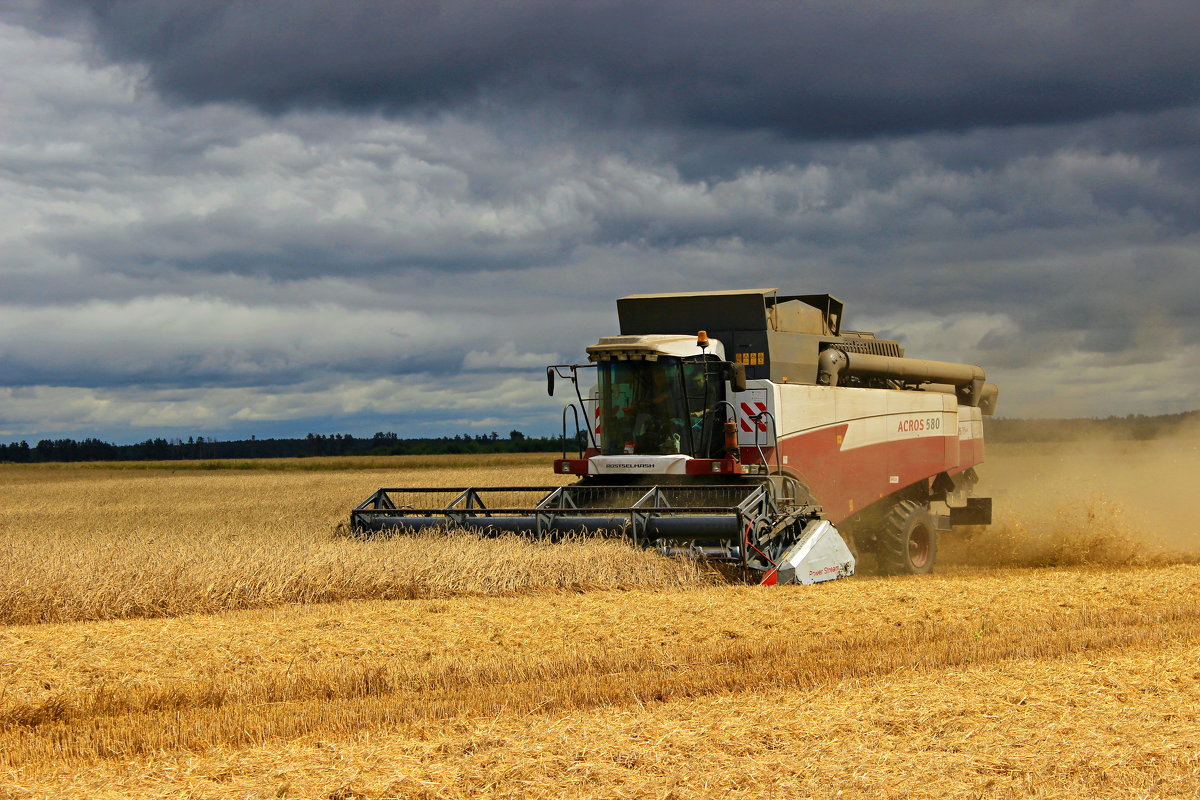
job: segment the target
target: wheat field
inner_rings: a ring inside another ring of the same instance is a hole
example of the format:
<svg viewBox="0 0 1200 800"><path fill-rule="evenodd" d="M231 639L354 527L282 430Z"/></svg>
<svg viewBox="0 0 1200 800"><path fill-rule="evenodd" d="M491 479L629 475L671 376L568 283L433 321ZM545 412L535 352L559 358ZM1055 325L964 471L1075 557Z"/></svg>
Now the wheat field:
<svg viewBox="0 0 1200 800"><path fill-rule="evenodd" d="M554 545L461 536L360 542L335 535L349 508L379 485L554 484L541 456L512 456L481 465L457 458L273 463L270 469L201 469L202 465L0 466L0 797L392 798L425 797L759 797L777 793L816 797L1196 797L1200 790L1200 538L1185 490L1200 470L1199 440L992 447L982 476L997 498L996 525L944 547L942 568L933 576L885 579L867 576L817 587L724 586L698 566L596 541Z"/></svg>
<svg viewBox="0 0 1200 800"><path fill-rule="evenodd" d="M622 588L704 581L697 565L663 559L610 542L571 542L553 547L513 537L496 542L469 536L389 539L365 543L333 534L355 505L381 483L417 481L435 486L482 484L558 484L563 480L546 470L546 455L493 457L491 466L453 458L372 459L367 464L392 463L392 468L349 469L355 458L262 463L263 470L116 469L109 465L9 467L0 471L0 625L203 613L295 603L317 603L353 599L393 599L470 594L499 595L523 591Z"/></svg>

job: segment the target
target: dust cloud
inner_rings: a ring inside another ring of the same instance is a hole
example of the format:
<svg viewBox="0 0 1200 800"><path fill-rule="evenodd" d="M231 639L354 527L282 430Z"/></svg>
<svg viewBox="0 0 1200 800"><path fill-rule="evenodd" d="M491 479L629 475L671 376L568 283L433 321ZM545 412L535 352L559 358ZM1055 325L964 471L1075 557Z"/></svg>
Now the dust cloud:
<svg viewBox="0 0 1200 800"><path fill-rule="evenodd" d="M988 444L986 462L978 468L981 480L977 493L994 497L993 525L942 535L938 562L945 566L1049 566L1083 564L1134 564L1200 560L1200 426L1194 425L1148 441L1094 438L1088 441Z"/></svg>

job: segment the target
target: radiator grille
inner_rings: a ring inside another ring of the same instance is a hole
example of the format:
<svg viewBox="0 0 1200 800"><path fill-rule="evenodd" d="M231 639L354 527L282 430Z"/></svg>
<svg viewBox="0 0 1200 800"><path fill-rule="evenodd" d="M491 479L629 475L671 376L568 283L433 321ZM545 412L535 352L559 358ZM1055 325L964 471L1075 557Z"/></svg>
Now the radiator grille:
<svg viewBox="0 0 1200 800"><path fill-rule="evenodd" d="M868 338L843 340L827 345L830 347L844 352L896 357L903 357L903 350L897 341Z"/></svg>

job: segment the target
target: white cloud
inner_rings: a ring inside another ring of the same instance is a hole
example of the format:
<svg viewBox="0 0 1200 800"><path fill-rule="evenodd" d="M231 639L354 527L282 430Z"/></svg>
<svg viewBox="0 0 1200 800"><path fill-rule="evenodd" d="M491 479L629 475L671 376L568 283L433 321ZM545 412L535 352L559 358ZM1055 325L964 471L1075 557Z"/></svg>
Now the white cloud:
<svg viewBox="0 0 1200 800"><path fill-rule="evenodd" d="M463 361L463 370L492 370L522 368L534 369L560 362L560 357L552 353L526 353L518 352L515 344L510 341L501 343L494 351L474 350L469 351Z"/></svg>
<svg viewBox="0 0 1200 800"><path fill-rule="evenodd" d="M155 430L174 428L221 431L240 423L367 415L389 418L409 426L425 417L460 426L484 427L500 424L497 409L524 417L527 410L534 410L536 419L546 405L544 381L513 377L486 384L416 375L402 379L346 380L329 386L300 384L288 390L264 392L247 387L190 389L186 392L137 388L105 389L39 386L18 389L0 388L0 400L5 410L5 422L0 434L15 435L34 426L47 434L91 428L107 430L128 429L134 437L152 435Z"/></svg>

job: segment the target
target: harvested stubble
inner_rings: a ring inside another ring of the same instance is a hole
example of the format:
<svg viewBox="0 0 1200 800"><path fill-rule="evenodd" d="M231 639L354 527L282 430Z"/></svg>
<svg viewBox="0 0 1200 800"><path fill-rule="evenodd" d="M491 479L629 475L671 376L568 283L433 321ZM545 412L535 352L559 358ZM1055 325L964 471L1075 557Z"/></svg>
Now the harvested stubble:
<svg viewBox="0 0 1200 800"><path fill-rule="evenodd" d="M0 797L329 797L760 796L777 793L819 797L1192 797L1199 796L1200 566L1174 566L949 572L930 578L844 582L817 588L764 589L687 584L668 589L291 605L216 615L0 627L0 752L11 766L0 769ZM269 574L274 586L317 552L278 547L279 538L343 547L328 532L366 492L380 484L544 483L540 457L483 473L469 463L410 475L391 472L191 472L0 469L4 542L39 541L0 586L21 586L43 555L50 580L57 538L94 554L128 552L111 563L127 586L151 551L147 536L212 538L207 550L177 546L160 566L177 577L142 595L151 614L187 611L188 574ZM1177 499L1197 467L1195 450L1166 464L1128 449L1107 461L1068 452L994 448L986 479L997 491L1000 526L1019 524L1039 540L1075 530L1094 536L1140 533L1148 516L1118 484L1157 481ZM1130 508L1122 528L1105 508L1087 526L1059 509L1082 508L1097 490ZM1125 563L1146 559L1097 545L1086 560ZM1195 536L1195 512L1181 503L1176 542ZM986 562L1030 563L1011 546ZM550 569L594 571L575 557ZM1087 475L1086 485L1053 479L1058 472ZM95 589L63 583L62 591L76 599ZM280 553L292 559L285 570L270 571ZM449 580L474 580L456 563ZM374 574L357 560L347 574ZM146 611L117 604L117 616ZM227 608L230 594L205 602Z"/></svg>
<svg viewBox="0 0 1200 800"><path fill-rule="evenodd" d="M369 800L500 798L669 798L683 800L717 797L914 798L966 797L981 800L1092 798L1099 800L1138 798L1194 800L1200 790L1200 684L1195 675L1200 648L1192 646L1166 651L1152 646L1045 661L1010 661L930 672L905 670L886 677L838 681L809 690L740 691L672 702L528 715L509 714L404 725L338 740L309 736L281 744L160 755L140 762L105 762L38 773L13 772L9 798L316 798Z"/></svg>
<svg viewBox="0 0 1200 800"><path fill-rule="evenodd" d="M0 491L0 625L203 613L293 603L316 603L358 598L403 598L668 585L708 580L693 563L662 558L610 542L571 542L555 548L513 537L485 541L471 535L408 537L362 542L332 535L337 523L378 483L397 480L394 472L183 472L172 475L143 471L37 470L7 468ZM483 471L471 466L427 470L408 480L447 486L481 480L494 484L547 482L544 465L519 465Z"/></svg>
<svg viewBox="0 0 1200 800"><path fill-rule="evenodd" d="M1200 566L1018 572L836 584L824 591L725 587L676 591L351 604L244 612L220 616L8 628L4 635L9 660L0 749L11 763L11 783L45 793L166 795L184 788L200 796L269 796L291 781L280 796L328 796L346 781L370 797L412 796L425 785L433 796L612 796L679 789L685 797L726 791L755 797L766 787L868 796L890 787L900 796L972 787L977 796L999 796L1016 789L1035 796L1062 796L1067 786L1102 797L1151 788L1162 792L1200 788L1195 754L1200 626Z"/></svg>

